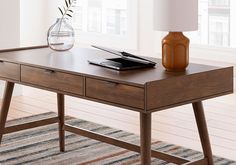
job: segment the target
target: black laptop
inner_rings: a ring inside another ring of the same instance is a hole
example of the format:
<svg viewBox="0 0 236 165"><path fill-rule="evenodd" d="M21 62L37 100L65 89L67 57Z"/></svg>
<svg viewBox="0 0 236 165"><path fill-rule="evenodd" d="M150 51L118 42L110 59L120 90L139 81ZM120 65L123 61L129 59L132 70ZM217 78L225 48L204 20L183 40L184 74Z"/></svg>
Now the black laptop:
<svg viewBox="0 0 236 165"><path fill-rule="evenodd" d="M101 59L93 60L88 60L89 63L92 64L117 70L126 70L142 68L153 67L157 64L156 63L147 59L143 58L140 57L126 52L122 52L104 47L97 46L93 45L91 45L92 47L108 52L118 56L120 57L116 58Z"/></svg>

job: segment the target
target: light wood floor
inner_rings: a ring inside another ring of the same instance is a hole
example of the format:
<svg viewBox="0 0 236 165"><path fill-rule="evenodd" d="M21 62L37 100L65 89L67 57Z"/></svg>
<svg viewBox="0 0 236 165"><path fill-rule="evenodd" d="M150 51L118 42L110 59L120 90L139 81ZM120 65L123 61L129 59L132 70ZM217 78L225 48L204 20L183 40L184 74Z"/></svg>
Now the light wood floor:
<svg viewBox="0 0 236 165"><path fill-rule="evenodd" d="M204 102L207 121L212 145L213 153L220 156L236 160L236 93L210 100ZM153 121L152 132L152 137L164 141L180 145L201 151L201 147L193 113L191 105L187 105L155 113L152 116ZM76 117L124 130L138 134L139 132L139 115L138 113L102 104L66 96L66 114ZM22 96L14 96L12 102L10 109L8 120L51 111L56 111L56 94L28 87L24 87Z"/></svg>

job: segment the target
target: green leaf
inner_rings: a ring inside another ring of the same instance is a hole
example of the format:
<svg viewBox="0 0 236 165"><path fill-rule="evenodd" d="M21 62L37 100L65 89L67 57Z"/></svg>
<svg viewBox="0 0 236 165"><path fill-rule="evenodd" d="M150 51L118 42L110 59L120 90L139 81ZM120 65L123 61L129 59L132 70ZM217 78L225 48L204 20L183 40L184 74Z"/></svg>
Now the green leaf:
<svg viewBox="0 0 236 165"><path fill-rule="evenodd" d="M72 13L74 12L70 9L71 10L67 10L70 11Z"/></svg>
<svg viewBox="0 0 236 165"><path fill-rule="evenodd" d="M71 0L69 0L69 4L71 5Z"/></svg>
<svg viewBox="0 0 236 165"><path fill-rule="evenodd" d="M67 0L65 0L66 7L68 8L68 4Z"/></svg>
<svg viewBox="0 0 236 165"><path fill-rule="evenodd" d="M71 15L67 13L66 15L70 17L73 17Z"/></svg>
<svg viewBox="0 0 236 165"><path fill-rule="evenodd" d="M58 8L59 10L62 15L63 15L63 12L59 6Z"/></svg>

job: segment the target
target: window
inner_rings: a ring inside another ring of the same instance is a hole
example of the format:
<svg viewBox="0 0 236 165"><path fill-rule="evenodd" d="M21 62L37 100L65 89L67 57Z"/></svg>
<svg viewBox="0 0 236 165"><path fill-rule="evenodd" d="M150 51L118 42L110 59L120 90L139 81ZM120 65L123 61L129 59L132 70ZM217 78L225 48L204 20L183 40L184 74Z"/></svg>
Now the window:
<svg viewBox="0 0 236 165"><path fill-rule="evenodd" d="M77 4L73 18L73 25L76 31L76 37L78 41L82 43L103 45L111 47L121 47L131 49L136 49L137 45L137 0L118 0L120 1L114 0L79 0Z"/></svg>
<svg viewBox="0 0 236 165"><path fill-rule="evenodd" d="M229 7L229 0L209 0L209 6L220 6L225 7L223 6L228 7Z"/></svg>
<svg viewBox="0 0 236 165"><path fill-rule="evenodd" d="M199 18L198 29L200 29L196 32L191 32L186 34L190 37L192 43L196 44L207 45L217 47L236 47L236 38L235 34L236 24L235 20L236 18L236 12L233 10L236 10L236 5L235 0L199 0Z"/></svg>

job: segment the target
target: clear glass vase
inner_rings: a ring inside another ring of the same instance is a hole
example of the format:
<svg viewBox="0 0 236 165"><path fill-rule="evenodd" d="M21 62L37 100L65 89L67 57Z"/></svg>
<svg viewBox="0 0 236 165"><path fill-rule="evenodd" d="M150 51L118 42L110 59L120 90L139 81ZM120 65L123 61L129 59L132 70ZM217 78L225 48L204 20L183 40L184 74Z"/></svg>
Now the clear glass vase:
<svg viewBox="0 0 236 165"><path fill-rule="evenodd" d="M56 23L51 26L48 31L47 38L48 44L51 49L58 51L63 51L71 49L73 46L75 41L74 36L74 31L73 27L69 24L65 18L57 18Z"/></svg>

